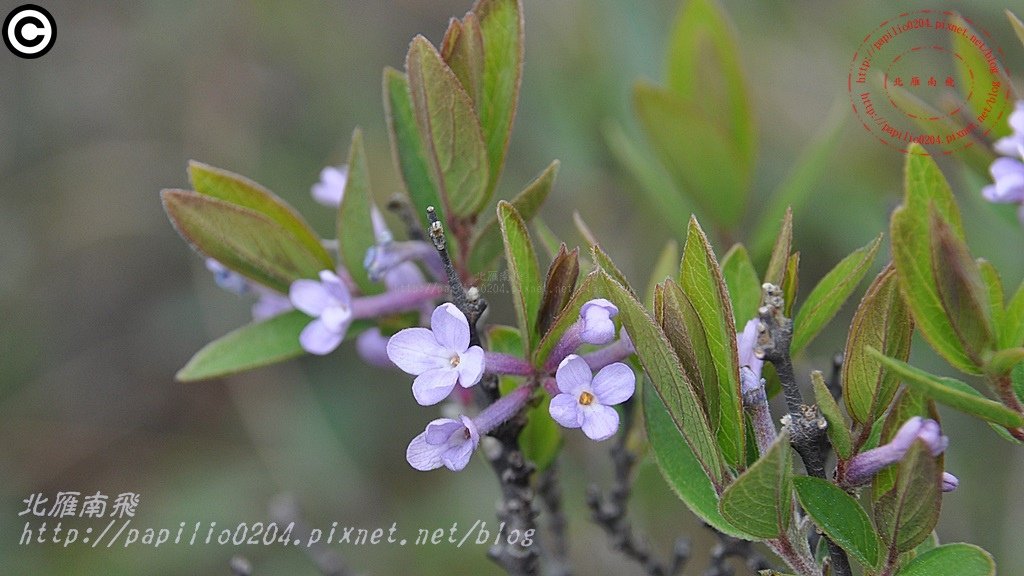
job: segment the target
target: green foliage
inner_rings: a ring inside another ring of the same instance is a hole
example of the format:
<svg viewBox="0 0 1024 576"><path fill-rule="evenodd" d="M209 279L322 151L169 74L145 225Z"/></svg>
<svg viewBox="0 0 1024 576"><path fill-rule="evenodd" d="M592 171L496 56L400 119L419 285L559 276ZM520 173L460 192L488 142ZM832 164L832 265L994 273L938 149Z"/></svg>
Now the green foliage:
<svg viewBox="0 0 1024 576"><path fill-rule="evenodd" d="M843 459L850 458L852 451L852 442L847 422L843 416L839 406L826 384L820 371L813 371L812 380L815 399L827 423L826 432L838 457Z"/></svg>
<svg viewBox="0 0 1024 576"><path fill-rule="evenodd" d="M850 416L859 424L869 426L882 415L889 406L900 381L893 372L885 370L878 359L868 353L865 348L870 346L883 352L887 356L906 362L909 355L913 325L910 315L899 292L895 269L890 264L876 278L867 291L855 313L847 340L842 371L843 398Z"/></svg>
<svg viewBox="0 0 1024 576"><path fill-rule="evenodd" d="M881 234L867 245L855 251L838 263L814 288L800 307L798 313L793 322L793 336L790 353L795 354L802 350L824 327L834 316L859 284L873 262L881 243Z"/></svg>
<svg viewBox="0 0 1024 576"><path fill-rule="evenodd" d="M206 345L176 374L176 379L183 382L190 382L223 376L297 357L304 353L299 342L299 334L311 319L302 312L291 311L264 321L248 324Z"/></svg>
<svg viewBox="0 0 1024 576"><path fill-rule="evenodd" d="M897 572L897 576L995 576L996 572L995 564L990 554L978 546L962 543L954 543L936 547L922 554L904 566Z"/></svg>
<svg viewBox="0 0 1024 576"><path fill-rule="evenodd" d="M757 310L760 305L761 295L761 284L756 270L745 247L741 244L735 244L724 256L721 263L721 272L731 297L736 325L744 324L757 315Z"/></svg>
<svg viewBox="0 0 1024 576"><path fill-rule="evenodd" d="M522 336L524 354L528 357L536 347L539 339L537 319L541 304L542 289L539 266L531 238L525 222L513 205L504 201L500 201L497 208L498 220L504 242L510 283L517 320Z"/></svg>
<svg viewBox="0 0 1024 576"><path fill-rule="evenodd" d="M301 278L316 278L320 270L333 268L333 264L325 264L319 254L312 251L283 225L262 212L194 192L179 190L164 190L161 194L165 211L181 236L197 250L250 279L282 293L287 293L292 281Z"/></svg>
<svg viewBox="0 0 1024 576"><path fill-rule="evenodd" d="M793 482L801 505L828 537L863 564L869 567L877 566L879 559L879 549L878 538L866 512L854 498L831 482L813 477L804 476L795 478Z"/></svg>
<svg viewBox="0 0 1024 576"><path fill-rule="evenodd" d="M941 478L943 471L943 456L932 457L925 442L917 440L897 466L895 485L874 503L874 516L879 535L884 545L895 552L890 557L912 550L930 535L938 520L941 501Z"/></svg>
<svg viewBox="0 0 1024 576"><path fill-rule="evenodd" d="M723 516L731 523L760 538L776 538L785 533L790 523L793 508L792 499L793 482L792 471L792 458L788 434L784 430L766 453L725 489L721 496L720 509Z"/></svg>
<svg viewBox="0 0 1024 576"><path fill-rule="evenodd" d="M374 208L372 194L369 181L369 169L367 164L361 131L357 129L353 133L349 156L349 172L345 187L345 192L337 214L337 236L339 247L339 258L363 294L373 294L382 291L381 286L371 281L363 264L367 250L376 243L371 214Z"/></svg>
<svg viewBox="0 0 1024 576"><path fill-rule="evenodd" d="M711 426L716 432L723 455L734 468L741 469L745 461L744 454L744 419L739 379L739 363L736 345L736 331L730 298L720 268L710 245L695 218L691 218L689 232L680 267L679 284L692 305L704 334L708 354L714 370L714 374L704 374L706 405Z"/></svg>

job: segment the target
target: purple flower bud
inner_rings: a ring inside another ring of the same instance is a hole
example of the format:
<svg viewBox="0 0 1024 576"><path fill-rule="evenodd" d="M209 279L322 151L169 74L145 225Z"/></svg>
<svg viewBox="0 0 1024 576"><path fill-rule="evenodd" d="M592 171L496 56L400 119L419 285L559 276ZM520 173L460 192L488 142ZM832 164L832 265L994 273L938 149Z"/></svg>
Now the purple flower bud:
<svg viewBox="0 0 1024 576"><path fill-rule="evenodd" d="M470 331L468 321L463 313L452 303L444 303L436 308L431 317L431 329L418 327L405 329L392 336L387 345L387 355L401 370L416 376L412 387L414 396L420 405L433 405L445 399L452 391L457 383L464 388L471 387L480 381L485 367L484 352L480 346L470 346Z"/></svg>
<svg viewBox="0 0 1024 576"><path fill-rule="evenodd" d="M292 283L289 294L291 301L295 308L315 318L300 333L300 342L304 350L313 354L324 355L336 349L343 339L353 318L352 307L352 299L347 287L333 271L323 270L320 274L320 281L301 279Z"/></svg>
<svg viewBox="0 0 1024 576"><path fill-rule="evenodd" d="M593 440L602 441L614 435L619 426L619 415L612 406L628 400L635 392L635 376L631 368L621 362L605 366L595 376L584 359L576 355L569 355L560 364L556 373L556 381L560 393L552 398L549 409L552 418L566 428L582 428L585 434Z"/></svg>
<svg viewBox="0 0 1024 576"><path fill-rule="evenodd" d="M959 481L957 477L947 472L943 472L942 481L942 492L950 492L955 491L959 484Z"/></svg>
<svg viewBox="0 0 1024 576"><path fill-rule="evenodd" d="M348 177L348 165L343 165L338 167L325 167L320 174L320 181L314 184L311 188L311 195L317 203L330 207L339 207L342 201Z"/></svg>
<svg viewBox="0 0 1024 576"><path fill-rule="evenodd" d="M760 324L760 320L755 318L748 321L741 333L737 335L737 346L740 370L741 392L745 394L761 387L761 377L764 361L756 356L755 351Z"/></svg>
<svg viewBox="0 0 1024 576"><path fill-rule="evenodd" d="M846 486L853 487L865 484L880 470L901 460L915 441L922 441L927 447L933 457L940 455L948 447L948 437L941 434L940 426L936 421L915 416L907 420L888 443L856 455L847 464L844 480Z"/></svg>
<svg viewBox="0 0 1024 576"><path fill-rule="evenodd" d="M597 345L607 344L615 340L616 331L613 319L618 313L618 308L608 300L601 298L587 301L580 309L580 318L583 326L580 336L582 342Z"/></svg>

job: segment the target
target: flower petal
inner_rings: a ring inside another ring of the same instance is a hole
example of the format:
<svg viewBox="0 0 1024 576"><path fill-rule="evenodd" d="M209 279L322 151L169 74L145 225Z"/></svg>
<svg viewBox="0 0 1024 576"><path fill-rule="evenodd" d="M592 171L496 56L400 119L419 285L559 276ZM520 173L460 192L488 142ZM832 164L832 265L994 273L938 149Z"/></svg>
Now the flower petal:
<svg viewBox="0 0 1024 576"><path fill-rule="evenodd" d="M352 313L350 308L339 306L329 306L323 310L320 316L320 320L332 331L344 334L352 320Z"/></svg>
<svg viewBox="0 0 1024 576"><path fill-rule="evenodd" d="M443 465L442 458L442 454L447 450L447 444L442 444L438 445L427 443L425 431L414 438L407 447L406 457L409 464L415 469L422 471L426 471L438 468Z"/></svg>
<svg viewBox="0 0 1024 576"><path fill-rule="evenodd" d="M549 413L556 422L562 426L568 428L577 428L581 426L582 420L580 416L578 397L570 394L562 393L554 396L551 400L549 407Z"/></svg>
<svg viewBox="0 0 1024 576"><path fill-rule="evenodd" d="M390 338L386 348L388 356L394 364L407 373L414 375L418 375L430 370L450 366L450 353L438 345L431 331L421 327L414 327L401 330Z"/></svg>
<svg viewBox="0 0 1024 576"><path fill-rule="evenodd" d="M586 361L576 354L570 354L561 361L556 371L556 381L560 391L574 396L578 396L581 389L590 387L592 377L592 373Z"/></svg>
<svg viewBox="0 0 1024 576"><path fill-rule="evenodd" d="M325 355L336 349L340 344L344 337L344 332L340 333L332 330L320 319L313 319L302 331L299 337L302 348L312 354L321 355Z"/></svg>
<svg viewBox="0 0 1024 576"><path fill-rule="evenodd" d="M619 416L617 412L614 408L596 403L582 409L582 415L583 419L582 426L583 432L590 438L597 441L601 441L609 438L615 434L618 428L619 422Z"/></svg>
<svg viewBox="0 0 1024 576"><path fill-rule="evenodd" d="M428 424L425 431L426 437L426 441L430 444L438 445L447 443L452 434L461 429L466 428L462 422L448 418L440 418L432 421Z"/></svg>
<svg viewBox="0 0 1024 576"><path fill-rule="evenodd" d="M292 282L289 291L289 298L296 309L314 317L319 317L325 308L334 304L334 299L328 290L318 281L306 279L302 279Z"/></svg>
<svg viewBox="0 0 1024 576"><path fill-rule="evenodd" d="M268 291L260 292L260 297L252 306L251 311L253 319L259 321L284 313L293 309L292 304L288 297L276 292Z"/></svg>
<svg viewBox="0 0 1024 576"><path fill-rule="evenodd" d="M632 397L635 391L635 373L625 363L617 362L604 367L594 376L592 386L596 398L599 403L607 406L618 404Z"/></svg>
<svg viewBox="0 0 1024 576"><path fill-rule="evenodd" d="M356 339L356 349L360 357L365 361L371 365L379 367L393 368L397 366L390 359L387 352L387 346L389 339L381 334L380 329L375 326L361 333Z"/></svg>
<svg viewBox="0 0 1024 576"><path fill-rule="evenodd" d="M437 343L452 351L463 353L469 347L470 333L468 321L465 315L452 303L444 303L436 308L431 317L431 330Z"/></svg>
<svg viewBox="0 0 1024 576"><path fill-rule="evenodd" d="M424 372L415 378L412 387L414 397L419 405L428 406L441 402L449 396L456 384L458 377L457 371L451 369L440 368Z"/></svg>
<svg viewBox="0 0 1024 576"><path fill-rule="evenodd" d="M588 301L581 307L580 316L583 323L581 338L583 342L598 345L607 344L614 340L616 333L613 319L618 314L618 308L608 300L600 298Z"/></svg>
<svg viewBox="0 0 1024 576"><path fill-rule="evenodd" d="M311 188L311 195L317 203L330 207L339 207L342 201L347 180L348 172L347 164L339 167L325 167L320 174L320 181L314 184Z"/></svg>
<svg viewBox="0 0 1024 576"><path fill-rule="evenodd" d="M483 349L478 346L472 346L460 355L460 360L457 370L459 377L459 383L463 388L468 388L478 383L481 379L485 366L485 355Z"/></svg>
<svg viewBox="0 0 1024 576"><path fill-rule="evenodd" d="M328 270L324 270L319 273L323 286L335 301L335 303L345 307L349 307L351 303L351 295L348 287L334 271Z"/></svg>

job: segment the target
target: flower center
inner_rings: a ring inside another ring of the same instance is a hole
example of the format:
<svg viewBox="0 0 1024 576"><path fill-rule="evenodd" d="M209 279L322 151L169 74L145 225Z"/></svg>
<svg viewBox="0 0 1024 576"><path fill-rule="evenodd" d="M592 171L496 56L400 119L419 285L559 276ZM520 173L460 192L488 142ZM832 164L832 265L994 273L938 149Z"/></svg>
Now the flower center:
<svg viewBox="0 0 1024 576"><path fill-rule="evenodd" d="M460 357L457 353L450 358L450 366L453 368L458 367L461 361Z"/></svg>
<svg viewBox="0 0 1024 576"><path fill-rule="evenodd" d="M595 399L593 394L584 390L579 397L579 403L582 405L587 406L593 403L594 399Z"/></svg>

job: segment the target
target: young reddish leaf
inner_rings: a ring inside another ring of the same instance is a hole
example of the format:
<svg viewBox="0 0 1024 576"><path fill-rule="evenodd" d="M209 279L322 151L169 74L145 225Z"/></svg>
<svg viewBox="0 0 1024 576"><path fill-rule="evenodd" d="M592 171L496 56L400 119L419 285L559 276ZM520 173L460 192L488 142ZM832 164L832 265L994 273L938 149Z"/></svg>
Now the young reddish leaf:
<svg viewBox="0 0 1024 576"><path fill-rule="evenodd" d="M913 323L899 291L895 270L890 263L876 278L868 289L855 312L846 344L842 370L843 398L850 415L858 424L869 427L888 408L900 381L895 374L882 368L881 362L866 352L865 347L870 346L881 351L887 356L906 361L909 356Z"/></svg>
<svg viewBox="0 0 1024 576"><path fill-rule="evenodd" d="M484 50L482 32L476 15L470 12L462 20L452 19L441 43L440 52L442 58L449 66L473 101L475 107L479 108L481 94L484 63Z"/></svg>
<svg viewBox="0 0 1024 576"><path fill-rule="evenodd" d="M163 190L161 194L165 210L178 233L197 250L250 279L282 293L287 293L292 282L301 278L315 278L325 265L318 256L311 252L277 221L260 212L208 196L184 190Z"/></svg>
<svg viewBox="0 0 1024 576"><path fill-rule="evenodd" d="M392 68L385 68L383 80L383 97L392 155L416 213L425 231L429 227L426 208L433 205L441 221L445 221L444 207L441 202L437 184L434 180L425 147L425 135L421 136L413 109L407 76L401 72Z"/></svg>
<svg viewBox="0 0 1024 576"><path fill-rule="evenodd" d="M349 171L344 194L337 216L337 237L339 245L339 257L350 275L363 294L374 294L383 291L382 285L371 281L364 265L366 253L376 242L372 221L373 198L370 186L368 169L361 131L357 128L353 133L348 161Z"/></svg>
<svg viewBox="0 0 1024 576"><path fill-rule="evenodd" d="M433 180L439 184L440 195L450 216L469 217L478 213L488 201L487 189L489 174L488 159L482 133L471 99L453 73L430 42L420 35L412 41L407 57L406 65L413 109L433 176Z"/></svg>
<svg viewBox="0 0 1024 576"><path fill-rule="evenodd" d="M549 267L544 286L544 293L537 319L537 333L541 335L546 334L556 317L565 307L571 298L579 275L578 248L574 248L571 252L567 251L565 244L562 244L558 253Z"/></svg>
<svg viewBox="0 0 1024 576"><path fill-rule="evenodd" d="M689 232L681 260L679 282L680 286L693 305L704 331L716 378L705 378L705 383L715 382L717 386L704 389L708 399L709 416L727 461L739 470L745 463L745 448L744 418L739 379L739 367L734 316L728 291L716 258L707 239L695 218L691 217Z"/></svg>
<svg viewBox="0 0 1024 576"><path fill-rule="evenodd" d="M790 352L795 355L803 349L824 327L834 316L859 284L873 262L881 243L881 234L869 244L855 251L841 261L821 279L802 304L793 322L793 337Z"/></svg>
<svg viewBox="0 0 1024 576"><path fill-rule="evenodd" d="M312 254L320 260L325 270L333 267L333 260L322 244L321 240L308 224L291 206L262 186L239 175L195 161L190 161L188 169L190 180L196 192L259 212L281 225L287 231Z"/></svg>
<svg viewBox="0 0 1024 576"><path fill-rule="evenodd" d="M731 524L741 527L752 535L765 539L775 538L785 533L790 523L793 508L792 493L793 489L792 458L788 433L784 429L766 453L723 491L719 507L722 514Z"/></svg>
<svg viewBox="0 0 1024 576"><path fill-rule="evenodd" d="M577 287L568 303L556 317L548 331L543 336L532 357L533 365L538 368L543 367L551 353L564 334L579 318L580 309L584 303L591 299L605 297L599 291L597 270L584 277Z"/></svg>

